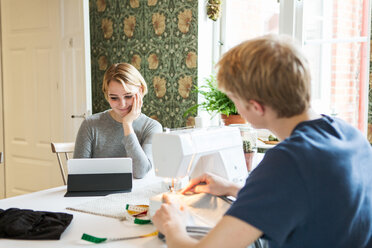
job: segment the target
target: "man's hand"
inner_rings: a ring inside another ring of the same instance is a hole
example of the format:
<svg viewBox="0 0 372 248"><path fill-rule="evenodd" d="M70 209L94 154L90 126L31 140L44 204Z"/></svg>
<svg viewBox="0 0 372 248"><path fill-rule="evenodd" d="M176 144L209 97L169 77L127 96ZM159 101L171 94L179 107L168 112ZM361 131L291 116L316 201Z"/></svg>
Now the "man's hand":
<svg viewBox="0 0 372 248"><path fill-rule="evenodd" d="M152 221L159 231L166 236L170 234L179 234L183 233L187 236L185 224L188 216L186 212L184 207L174 200L170 199L170 198L167 194L163 194L163 203L159 210L156 212L152 218Z"/></svg>
<svg viewBox="0 0 372 248"><path fill-rule="evenodd" d="M236 197L240 187L229 181L223 178L210 173L206 173L201 176L196 178L191 179L189 183L181 192L183 195L187 192L202 193L207 193L218 196L230 195Z"/></svg>
<svg viewBox="0 0 372 248"><path fill-rule="evenodd" d="M263 234L260 230L244 221L232 216L226 215L222 219L209 233L209 234L200 241L192 238L187 234L185 225L187 216L183 207L173 201L164 193L163 198L164 203L152 218L152 221L158 230L166 236L167 247L171 248L178 247L199 247L246 247ZM218 182L219 177L210 174L209 176L209 180L213 179L213 183ZM201 176L199 182L203 181ZM199 180L194 179L194 183ZM225 181L223 178L221 181Z"/></svg>

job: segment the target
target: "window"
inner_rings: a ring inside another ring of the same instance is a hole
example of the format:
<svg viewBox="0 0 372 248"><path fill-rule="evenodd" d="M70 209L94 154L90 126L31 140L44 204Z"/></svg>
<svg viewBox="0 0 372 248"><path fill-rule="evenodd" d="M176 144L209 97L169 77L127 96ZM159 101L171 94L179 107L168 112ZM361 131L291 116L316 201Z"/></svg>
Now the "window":
<svg viewBox="0 0 372 248"><path fill-rule="evenodd" d="M368 97L368 84L370 21L370 0L265 0L229 0L224 2L220 34L221 46L218 52L221 54L244 40L268 33L288 34L294 37L301 43L310 63L312 76L312 106L320 113L334 115L345 120L366 133Z"/></svg>
<svg viewBox="0 0 372 248"><path fill-rule="evenodd" d="M367 86L368 64L367 47L369 43L369 29L368 20L369 0L343 0L345 1L331 0L326 1L320 0L305 0L303 3L303 26L302 33L304 49L311 64L312 74L312 99L313 107L320 112L336 115L363 131L366 131L367 109Z"/></svg>
<svg viewBox="0 0 372 248"><path fill-rule="evenodd" d="M222 53L245 40L269 33L279 33L279 4L277 0L227 0L229 1L224 1L223 12L221 19L221 40L223 45L221 51Z"/></svg>

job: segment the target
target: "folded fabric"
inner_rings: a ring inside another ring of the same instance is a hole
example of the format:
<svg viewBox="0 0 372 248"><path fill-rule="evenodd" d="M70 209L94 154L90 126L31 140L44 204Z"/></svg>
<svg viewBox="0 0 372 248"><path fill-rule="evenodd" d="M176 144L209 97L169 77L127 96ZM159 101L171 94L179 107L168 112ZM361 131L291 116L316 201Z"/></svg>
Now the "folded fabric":
<svg viewBox="0 0 372 248"><path fill-rule="evenodd" d="M18 239L39 240L58 240L73 218L72 214L41 211L35 211L26 209L10 208L6 210L0 209L0 238Z"/></svg>

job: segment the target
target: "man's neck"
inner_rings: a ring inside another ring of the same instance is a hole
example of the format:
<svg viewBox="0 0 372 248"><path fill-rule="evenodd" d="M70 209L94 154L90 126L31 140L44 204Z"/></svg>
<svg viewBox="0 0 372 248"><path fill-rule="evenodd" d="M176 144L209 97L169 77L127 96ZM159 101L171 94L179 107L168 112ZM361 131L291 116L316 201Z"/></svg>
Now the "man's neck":
<svg viewBox="0 0 372 248"><path fill-rule="evenodd" d="M295 127L300 123L304 121L307 121L317 119L322 117L311 109L308 109L308 110L300 114L292 117L286 118L273 118L273 119L269 121L267 129L269 129L279 140L283 140L290 136Z"/></svg>

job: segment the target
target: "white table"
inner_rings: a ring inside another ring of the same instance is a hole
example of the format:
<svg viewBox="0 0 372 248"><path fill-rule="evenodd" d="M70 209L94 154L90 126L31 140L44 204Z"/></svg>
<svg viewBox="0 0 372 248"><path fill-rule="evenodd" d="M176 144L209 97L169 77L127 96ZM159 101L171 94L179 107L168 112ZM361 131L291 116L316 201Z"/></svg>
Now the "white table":
<svg viewBox="0 0 372 248"><path fill-rule="evenodd" d="M30 240L22 240L0 239L0 248L27 247L27 248L38 247L36 248L45 247L52 248L59 247L93 247L123 247L166 247L165 243L159 240L157 236L138 239L125 241L120 241L97 244L90 243L81 240L82 233L86 233L98 237L114 237L133 236L145 234L155 231L155 227L151 224L143 225L138 225L124 221L120 221L116 219L89 214L66 210L66 206L73 206L99 197L64 197L66 190L66 186L59 187L19 196L0 200L0 208L5 209L13 207L24 209L29 209L42 211L63 212L73 214L73 220L61 236L60 240L54 241L48 241L40 240L36 241ZM133 184L133 188L141 187L160 179L150 174L143 179L134 180Z"/></svg>
<svg viewBox="0 0 372 248"><path fill-rule="evenodd" d="M113 237L134 236L146 234L155 231L155 227L151 224L143 225L137 225L112 218L99 216L67 210L66 207L76 206L81 203L89 201L99 197L64 197L66 190L66 186L59 187L15 197L0 200L0 208L5 209L13 207L24 209L29 209L42 211L63 212L73 214L73 220L58 241L43 241L0 239L0 248L27 247L27 248L54 247L91 247L92 244L95 247L158 247L166 247L165 243L159 240L157 236L125 241L120 241L98 244L89 243L81 240L82 233L86 233L98 237ZM141 188L151 183L162 180L154 175L153 170L143 179L137 179L133 180L133 188ZM262 160L263 154L257 153L254 158L254 168Z"/></svg>

